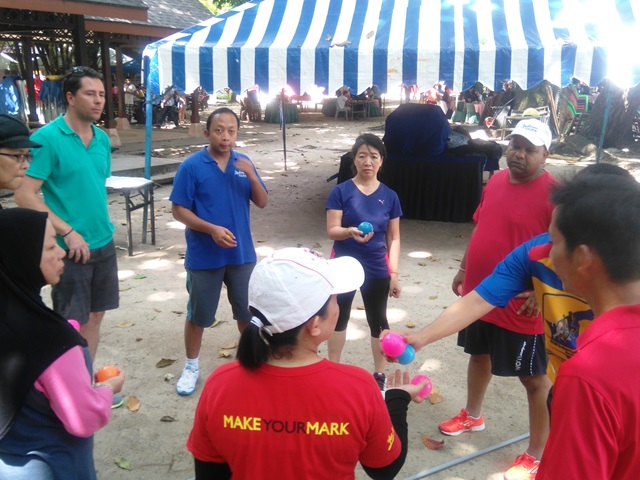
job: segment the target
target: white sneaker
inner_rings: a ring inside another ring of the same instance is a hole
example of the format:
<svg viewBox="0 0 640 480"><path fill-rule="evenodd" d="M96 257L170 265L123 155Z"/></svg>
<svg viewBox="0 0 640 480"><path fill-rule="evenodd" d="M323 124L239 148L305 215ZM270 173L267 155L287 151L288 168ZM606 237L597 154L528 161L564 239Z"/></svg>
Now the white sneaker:
<svg viewBox="0 0 640 480"><path fill-rule="evenodd" d="M176 385L176 390L179 395L187 396L192 394L195 390L199 377L199 369L193 367L189 365L186 365Z"/></svg>

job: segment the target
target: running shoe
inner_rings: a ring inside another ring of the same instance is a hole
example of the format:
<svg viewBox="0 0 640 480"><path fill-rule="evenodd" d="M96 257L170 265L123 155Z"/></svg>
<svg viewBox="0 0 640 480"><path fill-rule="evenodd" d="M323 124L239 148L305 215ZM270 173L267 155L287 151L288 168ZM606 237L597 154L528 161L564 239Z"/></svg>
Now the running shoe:
<svg viewBox="0 0 640 480"><path fill-rule="evenodd" d="M116 409L120 407L124 404L124 399L121 395L114 394L112 398L112 402L111 409Z"/></svg>
<svg viewBox="0 0 640 480"><path fill-rule="evenodd" d="M385 374L383 373L374 373L373 376L377 383L379 387L379 388L383 394L386 390L387 386L387 379Z"/></svg>
<svg viewBox="0 0 640 480"><path fill-rule="evenodd" d="M534 480L536 476L540 461L525 452L516 458L512 466L505 472L504 477L505 480Z"/></svg>
<svg viewBox="0 0 640 480"><path fill-rule="evenodd" d="M477 419L470 416L467 410L463 408L460 413L449 420L442 422L439 426L440 431L444 434L452 436L456 436L462 433L470 431L480 431L486 429L482 415Z"/></svg>
<svg viewBox="0 0 640 480"><path fill-rule="evenodd" d="M176 390L179 395L187 396L192 394L195 390L199 377L199 369L193 367L189 365L186 365L176 385Z"/></svg>

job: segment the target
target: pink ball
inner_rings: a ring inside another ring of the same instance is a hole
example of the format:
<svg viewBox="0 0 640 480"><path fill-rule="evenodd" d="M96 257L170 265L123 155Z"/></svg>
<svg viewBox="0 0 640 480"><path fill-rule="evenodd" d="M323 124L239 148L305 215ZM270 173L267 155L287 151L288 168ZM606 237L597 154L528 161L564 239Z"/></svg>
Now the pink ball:
<svg viewBox="0 0 640 480"><path fill-rule="evenodd" d="M390 357L397 357L401 355L404 351L406 347L406 343L404 339L401 335L394 333L389 333L383 338L382 343L382 349L385 354Z"/></svg>
<svg viewBox="0 0 640 480"><path fill-rule="evenodd" d="M74 319L68 319L68 323L72 325L75 329L79 331L80 327L80 325L78 321Z"/></svg>
<svg viewBox="0 0 640 480"><path fill-rule="evenodd" d="M429 378L425 375L419 374L414 377L410 383L415 385L426 379L427 383L423 389L416 395L420 398L424 398L428 396L431 392L432 388L432 384Z"/></svg>

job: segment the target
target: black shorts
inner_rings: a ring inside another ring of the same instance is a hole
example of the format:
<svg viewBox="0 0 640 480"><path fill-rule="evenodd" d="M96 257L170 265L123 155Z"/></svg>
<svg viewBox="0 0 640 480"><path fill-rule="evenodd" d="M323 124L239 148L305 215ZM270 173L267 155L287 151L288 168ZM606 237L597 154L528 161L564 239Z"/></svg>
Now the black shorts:
<svg viewBox="0 0 640 480"><path fill-rule="evenodd" d="M464 347L465 353L479 355L486 354L490 355L492 366L492 374L499 376L529 376L546 374L548 360L545 347L544 334L534 335L521 334L513 332L484 321L478 320L458 333L458 346Z"/></svg>
<svg viewBox="0 0 640 480"><path fill-rule="evenodd" d="M64 259L64 272L61 277L59 283L52 287L52 294L53 309L66 319L75 319L81 324L87 323L91 312L102 312L119 308L119 290L117 260L115 245L112 241L103 247L90 250L90 258L86 264L69 259L67 254Z"/></svg>

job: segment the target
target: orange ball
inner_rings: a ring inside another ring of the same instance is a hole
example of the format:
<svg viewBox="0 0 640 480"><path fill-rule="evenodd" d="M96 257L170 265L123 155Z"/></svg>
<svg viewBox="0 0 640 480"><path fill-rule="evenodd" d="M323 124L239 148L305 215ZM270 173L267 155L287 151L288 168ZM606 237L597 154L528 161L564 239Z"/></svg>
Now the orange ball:
<svg viewBox="0 0 640 480"><path fill-rule="evenodd" d="M96 380L99 382L103 382L118 375L119 371L115 366L105 366L99 370L96 374Z"/></svg>

